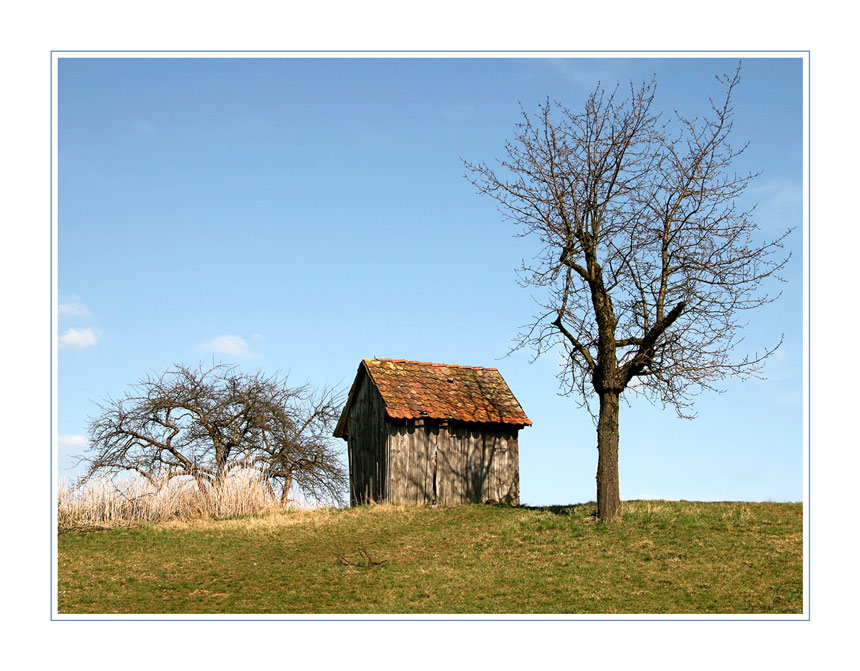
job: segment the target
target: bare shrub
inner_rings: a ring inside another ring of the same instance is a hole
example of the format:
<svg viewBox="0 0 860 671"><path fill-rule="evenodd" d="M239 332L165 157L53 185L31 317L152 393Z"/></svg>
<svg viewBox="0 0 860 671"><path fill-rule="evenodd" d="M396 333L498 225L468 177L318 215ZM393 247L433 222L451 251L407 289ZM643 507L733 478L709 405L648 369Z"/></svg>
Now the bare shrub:
<svg viewBox="0 0 860 671"><path fill-rule="evenodd" d="M223 480L240 471L255 470L268 479L269 486L285 503L293 497L293 488L318 501L343 502L348 486L348 477L332 433L343 403L339 392L332 388L314 390L309 384L290 386L285 376L243 373L236 366L220 365L191 367L179 364L160 374L147 375L117 399L109 398L98 404L99 412L89 424L89 449L79 458L88 466L84 480L95 477L138 474L160 489L167 477L195 482L203 495L214 487L220 491Z"/></svg>

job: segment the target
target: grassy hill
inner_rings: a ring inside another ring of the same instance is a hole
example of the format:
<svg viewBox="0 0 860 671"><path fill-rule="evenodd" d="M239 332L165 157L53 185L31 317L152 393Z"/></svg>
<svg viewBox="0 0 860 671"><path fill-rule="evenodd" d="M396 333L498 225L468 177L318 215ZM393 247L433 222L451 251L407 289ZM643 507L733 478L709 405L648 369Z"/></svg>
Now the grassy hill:
<svg viewBox="0 0 860 671"><path fill-rule="evenodd" d="M257 518L179 522L89 533L65 533L58 538L58 592L60 613L332 614L345 613L405 614L410 613L539 613L800 613L802 609L802 505L786 503L716 503L640 501L624 503L624 520L604 524L593 520L594 504L530 509L481 505L440 508L378 507L291 512Z"/></svg>

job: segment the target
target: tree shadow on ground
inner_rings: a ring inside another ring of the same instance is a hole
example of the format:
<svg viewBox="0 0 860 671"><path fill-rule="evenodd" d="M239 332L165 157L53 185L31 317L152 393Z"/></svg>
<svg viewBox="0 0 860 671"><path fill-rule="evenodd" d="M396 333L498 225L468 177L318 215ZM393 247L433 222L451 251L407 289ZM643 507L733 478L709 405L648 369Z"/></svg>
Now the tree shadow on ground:
<svg viewBox="0 0 860 671"><path fill-rule="evenodd" d="M536 506L526 505L515 506L521 509L547 512L559 516L568 516L583 517L596 516L597 512L596 502L590 502L581 504L557 505Z"/></svg>

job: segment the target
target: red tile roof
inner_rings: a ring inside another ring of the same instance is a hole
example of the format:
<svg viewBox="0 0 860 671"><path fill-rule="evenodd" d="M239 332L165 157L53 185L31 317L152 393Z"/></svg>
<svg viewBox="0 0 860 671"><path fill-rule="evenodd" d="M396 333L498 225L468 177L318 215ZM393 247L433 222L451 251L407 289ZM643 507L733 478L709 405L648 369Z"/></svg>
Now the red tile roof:
<svg viewBox="0 0 860 671"><path fill-rule="evenodd" d="M359 377L363 368L380 392L388 415L393 418L417 419L421 418L446 419L480 423L503 423L523 426L532 424L501 375L498 369L422 362L399 359L364 359L359 370ZM349 401L344 411L344 420L349 406Z"/></svg>

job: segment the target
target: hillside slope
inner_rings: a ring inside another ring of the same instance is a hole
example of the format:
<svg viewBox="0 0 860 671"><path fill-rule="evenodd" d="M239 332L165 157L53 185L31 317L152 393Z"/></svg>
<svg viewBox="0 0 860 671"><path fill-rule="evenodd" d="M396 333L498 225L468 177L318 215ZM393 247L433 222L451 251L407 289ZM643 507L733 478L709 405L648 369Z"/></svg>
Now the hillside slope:
<svg viewBox="0 0 860 671"><path fill-rule="evenodd" d="M292 512L260 518L174 523L92 533L62 534L58 542L59 609L62 614L103 613L292 614L525 613L800 613L802 609L802 505L789 503L712 503L641 501L625 503L623 521L602 524L593 520L594 504L561 507L513 508L481 505L431 509L381 506L367 508Z"/></svg>

